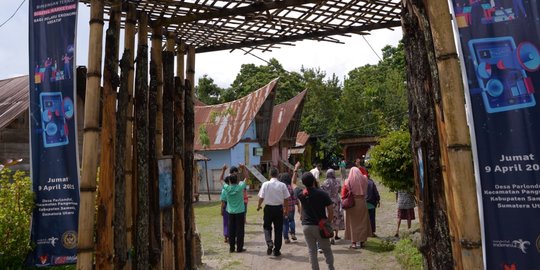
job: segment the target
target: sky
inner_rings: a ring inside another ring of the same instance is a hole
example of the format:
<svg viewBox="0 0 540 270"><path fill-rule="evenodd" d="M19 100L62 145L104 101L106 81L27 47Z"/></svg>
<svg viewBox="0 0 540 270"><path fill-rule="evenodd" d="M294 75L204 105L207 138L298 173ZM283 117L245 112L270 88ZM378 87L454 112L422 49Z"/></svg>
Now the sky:
<svg viewBox="0 0 540 270"><path fill-rule="evenodd" d="M326 42L304 41L294 43L295 46L283 46L270 52L252 51L257 57L265 59L276 58L287 71L300 71L301 67L310 68L319 68L329 76L335 73L342 81L348 72L355 68L368 64L376 64L382 56L381 49L387 45L396 46L402 37L401 27L393 30L383 29L371 32L371 35L365 36L354 35L350 37L334 36L346 44L338 44ZM15 15L0 28L0 71L0 79L4 79L28 74L28 4L29 0L2 0L2 8L0 8L0 25L5 22L15 11L20 4L25 1ZM197 78L207 75L219 86L224 88L229 87L240 70L242 64L248 64L265 65L265 62L240 50L223 51L197 54L195 58L195 73ZM76 49L76 65L86 65L88 61L89 9L86 5L79 4ZM367 42L374 48L375 52L370 48Z"/></svg>

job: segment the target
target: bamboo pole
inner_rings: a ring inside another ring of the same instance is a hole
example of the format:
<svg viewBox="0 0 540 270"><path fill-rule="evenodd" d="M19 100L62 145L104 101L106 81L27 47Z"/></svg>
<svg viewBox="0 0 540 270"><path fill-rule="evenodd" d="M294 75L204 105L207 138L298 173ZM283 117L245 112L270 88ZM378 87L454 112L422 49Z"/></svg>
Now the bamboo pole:
<svg viewBox="0 0 540 270"><path fill-rule="evenodd" d="M109 27L106 32L105 58L103 80L102 134L101 139L100 179L98 193L98 200L97 207L98 211L97 220L97 235L96 266L97 269L113 269L113 231L114 197L115 134L116 92L118 81L118 49L120 26L120 20L121 14L119 1L115 1L111 10L110 16Z"/></svg>
<svg viewBox="0 0 540 270"><path fill-rule="evenodd" d="M128 4L127 17L125 23L125 33L124 44L125 48L131 52L129 60L129 64L130 68L128 76L128 83L127 87L128 97L128 110L126 132L126 145L125 166L126 198L126 215L127 247L129 251L133 246L133 222L134 218L133 207L133 200L136 198L134 190L133 175L133 127L134 111L133 107L134 89L134 69L133 71L135 52L135 29L137 14L134 4ZM131 269L131 263L129 260L126 269Z"/></svg>
<svg viewBox="0 0 540 270"><path fill-rule="evenodd" d="M100 92L102 47L103 29L103 2L99 0L92 0L90 8L90 26L88 58L88 69L86 86L85 105L85 111L83 139L82 174L80 186L80 195L78 239L77 269L82 270L89 270L93 269L94 234L95 198L98 156L99 124Z"/></svg>
<svg viewBox="0 0 540 270"><path fill-rule="evenodd" d="M177 49L177 76L175 79L174 108L175 106L174 117L174 179L173 188L174 210L174 219L173 223L175 240L174 244L175 252L175 270L183 270L185 266L185 240L184 197L184 122L184 89L183 85L184 79L184 56L185 52L183 44L178 44Z"/></svg>
<svg viewBox="0 0 540 270"><path fill-rule="evenodd" d="M156 127L156 149L158 156L162 156L163 146L163 71L162 50L163 28L159 25L152 27L152 36L151 43L152 41L151 58L156 63L157 95L157 104Z"/></svg>
<svg viewBox="0 0 540 270"><path fill-rule="evenodd" d="M184 198L186 234L186 254L185 258L186 262L186 269L193 269L195 266L194 262L196 261L195 254L195 243L194 239L195 229L193 207L193 195L194 191L193 187L194 163L194 105L193 101L194 95L194 85L193 85L195 74L195 49L193 46L189 46L187 56L186 81L185 90L186 88L185 99L185 113L184 117L185 121L185 175L185 194Z"/></svg>
<svg viewBox="0 0 540 270"><path fill-rule="evenodd" d="M135 178L137 182L135 187L137 192L136 215L136 233L135 248L136 254L135 261L136 269L149 269L149 249L148 245L149 239L149 211L148 188L148 125L148 60L147 31L148 18L146 13L139 13L138 51L137 55L135 101L134 155L135 160L134 167L136 169Z"/></svg>
<svg viewBox="0 0 540 270"><path fill-rule="evenodd" d="M447 203L452 216L448 221L456 230L452 239L453 250L460 250L459 254L454 254L455 261L459 262L455 269L483 269L483 263L481 245L481 236L471 147L469 130L467 124L464 104L465 98L458 55L457 55L451 22L451 18L447 1L436 0L431 2L425 1L434 42L435 56L437 60L437 66L440 74L446 74L439 77L442 104L438 104L438 114L442 114L439 123L439 134L443 135L445 140L441 141L441 150L446 167L444 171Z"/></svg>
<svg viewBox="0 0 540 270"><path fill-rule="evenodd" d="M162 56L163 62L163 78L164 82L163 89L163 156L172 156L174 153L174 91L174 41L172 33L167 33L167 47ZM174 256L172 218L172 206L162 210L162 237L163 241L162 264L163 269L174 269Z"/></svg>
<svg viewBox="0 0 540 270"><path fill-rule="evenodd" d="M156 114L157 116L157 79L156 64L152 58L150 62L150 84L148 93L148 135L149 133L148 143L149 150L148 157L149 171L148 175L149 183L148 191L149 189L150 217L150 262L152 269L159 269L161 252L161 233L159 201L159 191L157 165L156 133L157 123Z"/></svg>
<svg viewBox="0 0 540 270"><path fill-rule="evenodd" d="M126 214L126 194L125 171L124 166L125 160L118 158L115 161L114 202L114 221L113 225L114 231L114 269L123 269L126 264L128 252L127 247ZM125 48L120 64L121 71L120 86L118 93L118 110L116 116L116 133L115 156L120 157L125 156L126 144L125 146L127 124L128 104L128 92L129 74L131 70L130 62L131 58L131 52Z"/></svg>

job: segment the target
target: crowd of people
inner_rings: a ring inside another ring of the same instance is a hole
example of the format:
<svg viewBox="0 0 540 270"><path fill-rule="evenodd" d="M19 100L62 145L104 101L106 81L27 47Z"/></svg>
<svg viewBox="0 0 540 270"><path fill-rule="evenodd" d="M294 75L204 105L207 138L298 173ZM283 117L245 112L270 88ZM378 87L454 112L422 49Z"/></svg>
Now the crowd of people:
<svg viewBox="0 0 540 270"><path fill-rule="evenodd" d="M263 229L266 246L267 255L281 256L281 248L283 243L288 244L296 240L295 209L299 213L304 240L307 246L311 269L319 269L317 253L323 253L328 269L334 269L334 260L331 246L340 240L339 231L344 230L343 238L350 242L349 249L359 249L364 247L368 237L376 237L376 208L380 206L380 196L374 181L369 178L369 173L360 163L358 158L350 170L346 179L344 171L340 166L343 181L337 180L334 169L327 169L326 174L326 180L319 186L319 177L321 173L321 168L318 164L311 170L300 175L301 182L303 187L299 185L297 180L300 168L300 163L295 164L292 176L289 172L279 173L277 168L273 167L269 170L270 180L263 183L258 193L257 211L263 210ZM245 252L244 240L247 204L247 196L246 181L248 177L247 169L241 163L238 168L234 166L230 168L228 176L224 177L227 167L223 166L220 177L223 187L221 195L222 207L224 241L229 244L229 252ZM401 191L397 193L398 211L398 219L396 236L399 236L399 227L402 219L407 220L409 229L414 218L414 196L407 192ZM342 199L347 193L355 199L352 207L343 210ZM321 235L321 227L325 220L330 224L333 232L330 237ZM239 173L239 167L243 173L241 177Z"/></svg>

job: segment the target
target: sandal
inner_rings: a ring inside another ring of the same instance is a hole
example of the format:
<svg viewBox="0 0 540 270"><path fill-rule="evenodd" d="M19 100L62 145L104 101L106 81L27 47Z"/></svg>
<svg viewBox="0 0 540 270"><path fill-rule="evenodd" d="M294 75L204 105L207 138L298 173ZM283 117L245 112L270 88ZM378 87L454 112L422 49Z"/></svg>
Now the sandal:
<svg viewBox="0 0 540 270"><path fill-rule="evenodd" d="M360 247L355 244L357 243L352 243L349 247L349 249L360 249Z"/></svg>

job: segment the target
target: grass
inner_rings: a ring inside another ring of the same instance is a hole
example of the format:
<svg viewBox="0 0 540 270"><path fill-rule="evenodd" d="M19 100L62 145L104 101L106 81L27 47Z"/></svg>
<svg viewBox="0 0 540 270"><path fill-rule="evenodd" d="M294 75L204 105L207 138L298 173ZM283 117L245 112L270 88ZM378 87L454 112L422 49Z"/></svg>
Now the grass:
<svg viewBox="0 0 540 270"><path fill-rule="evenodd" d="M408 270L423 270L423 260L422 256L416 247L412 244L412 240L409 238L404 238L397 242L395 247L394 254L399 263L401 264L403 269Z"/></svg>

